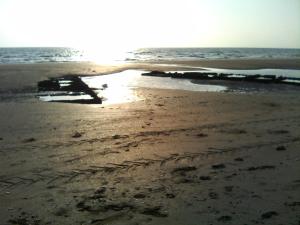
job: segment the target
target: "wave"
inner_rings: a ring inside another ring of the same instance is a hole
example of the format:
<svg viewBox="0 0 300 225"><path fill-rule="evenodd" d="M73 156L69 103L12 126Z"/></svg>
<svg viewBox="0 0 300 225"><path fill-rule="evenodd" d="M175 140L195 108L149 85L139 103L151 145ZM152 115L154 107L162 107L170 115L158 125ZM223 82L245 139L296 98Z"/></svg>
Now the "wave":
<svg viewBox="0 0 300 225"><path fill-rule="evenodd" d="M153 61L176 60L186 60L209 59L266 59L270 58L274 59L279 58L300 58L300 49L277 49L255 48L146 48L142 49L132 50L123 54L109 55L110 59L114 61L132 62L141 61ZM71 48L0 48L0 64L19 63L55 62L94 61L101 62L101 60L108 58L107 54L102 56L100 51L98 58L85 51Z"/></svg>

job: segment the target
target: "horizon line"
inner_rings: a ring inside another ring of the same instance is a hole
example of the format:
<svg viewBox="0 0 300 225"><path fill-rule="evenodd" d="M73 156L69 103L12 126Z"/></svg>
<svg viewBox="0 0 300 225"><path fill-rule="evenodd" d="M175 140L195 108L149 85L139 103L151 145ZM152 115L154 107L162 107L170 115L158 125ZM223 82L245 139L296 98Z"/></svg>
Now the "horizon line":
<svg viewBox="0 0 300 225"><path fill-rule="evenodd" d="M141 47L131 48L134 49L193 49L200 48L204 49L215 48L220 48L227 49L225 48L232 49L299 49L300 51L300 47L219 47L221 46L211 47L213 46L207 47L196 46L190 47L179 47L173 46L171 47ZM83 48L71 46L0 46L0 48L66 48L81 49L85 49ZM96 49L96 46L95 47Z"/></svg>

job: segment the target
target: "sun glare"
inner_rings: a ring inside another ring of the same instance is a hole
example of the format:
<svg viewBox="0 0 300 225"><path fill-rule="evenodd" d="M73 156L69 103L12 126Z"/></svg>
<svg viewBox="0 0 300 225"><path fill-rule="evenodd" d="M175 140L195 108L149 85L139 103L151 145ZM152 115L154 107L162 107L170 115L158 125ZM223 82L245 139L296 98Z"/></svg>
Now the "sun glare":
<svg viewBox="0 0 300 225"><path fill-rule="evenodd" d="M106 64L106 63L111 65L113 64L117 64L124 61L125 60L127 56L127 52L131 51L124 48L120 48L102 47L95 45L95 47L84 47L76 48L82 51L89 61L100 64Z"/></svg>
<svg viewBox="0 0 300 225"><path fill-rule="evenodd" d="M272 7L265 1L252 0L241 3L231 0L220 1L216 0L189 0L185 2L181 0L79 0L29 0L25 1L19 0L0 0L0 44L6 43L15 46L31 46L52 47L57 46L89 49L97 47L103 51L110 49L117 50L153 47L220 47L253 46L285 43L298 46L300 30L299 21L299 12L292 4L286 12L281 10L285 1L276 1ZM278 17L278 13L283 13L287 19L288 23ZM282 41L287 37L289 33L290 42ZM255 7L258 3L254 4L253 1L258 2L261 7ZM262 15L264 20L259 19Z"/></svg>

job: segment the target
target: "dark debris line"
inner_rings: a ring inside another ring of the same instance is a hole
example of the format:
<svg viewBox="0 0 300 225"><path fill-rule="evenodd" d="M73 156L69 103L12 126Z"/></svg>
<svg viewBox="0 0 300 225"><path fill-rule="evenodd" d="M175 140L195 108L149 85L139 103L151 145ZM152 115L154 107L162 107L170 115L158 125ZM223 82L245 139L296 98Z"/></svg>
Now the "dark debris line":
<svg viewBox="0 0 300 225"><path fill-rule="evenodd" d="M102 104L102 99L97 95L95 91L82 81L79 76L73 75L68 75L63 77L55 78L51 78L47 80L38 82L38 91L41 95L42 96L43 94L51 92L53 94L47 94L50 96L61 96L88 95L93 99L75 99L71 100L66 98L65 100L52 100L55 102L79 103L82 104ZM61 85L61 83L65 83L67 85Z"/></svg>
<svg viewBox="0 0 300 225"><path fill-rule="evenodd" d="M79 75L67 75L56 78L50 78L50 79L38 82L38 91L40 96L48 96L50 97L59 96L63 98L59 100L49 100L55 102L76 103L85 104L102 104L102 99L97 94L95 89L91 88L86 84L82 81ZM141 74L142 76L165 77L169 77L179 79L206 80L220 80L239 81L243 81L261 83L274 83L281 84L300 85L300 78L295 78L282 76L270 75L254 75L236 74L226 73L204 72L172 72L152 71L145 73ZM87 95L91 97L91 99L78 98L74 99L67 97L74 96L81 96L83 95ZM103 88L107 88L107 85L104 85Z"/></svg>
<svg viewBox="0 0 300 225"><path fill-rule="evenodd" d="M184 79L205 80L220 80L241 81L245 81L261 83L280 83L285 84L300 85L297 81L300 81L300 78L287 77L283 76L269 75L258 75L260 74L252 75L239 74L227 73L205 72L182 72L184 73L176 72L169 72L155 71L151 71L151 72L141 74L144 76L165 77L168 77L180 79ZM296 82L286 82L290 80L294 81Z"/></svg>

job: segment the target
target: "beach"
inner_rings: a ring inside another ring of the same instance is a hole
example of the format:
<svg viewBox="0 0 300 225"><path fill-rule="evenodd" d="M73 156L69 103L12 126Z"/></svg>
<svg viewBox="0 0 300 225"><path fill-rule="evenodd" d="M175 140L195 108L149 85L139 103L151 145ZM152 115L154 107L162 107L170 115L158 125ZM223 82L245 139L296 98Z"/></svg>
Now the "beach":
<svg viewBox="0 0 300 225"><path fill-rule="evenodd" d="M100 65L92 63L49 63L0 65L0 122L1 126L0 137L0 224L9 225L16 224L29 225L62 224L66 225L109 224L135 225L140 224L170 224L174 225L211 224L299 224L300 201L299 197L300 179L299 175L300 117L300 86L250 92L203 92L146 88L136 88L134 91L139 101L108 105L92 105L42 102L37 97L37 83L52 77L59 77L63 75L99 75L131 69L168 71L173 70L189 70L202 67L233 69L259 69L263 68L300 69L300 59L240 60L214 60L145 62L109 65Z"/></svg>

